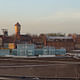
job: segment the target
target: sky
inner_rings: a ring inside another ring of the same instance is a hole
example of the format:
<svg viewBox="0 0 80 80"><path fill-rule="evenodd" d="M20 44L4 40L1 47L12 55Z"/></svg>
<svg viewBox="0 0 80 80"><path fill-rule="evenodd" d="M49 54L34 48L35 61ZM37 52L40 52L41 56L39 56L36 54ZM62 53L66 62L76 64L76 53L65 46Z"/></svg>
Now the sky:
<svg viewBox="0 0 80 80"><path fill-rule="evenodd" d="M80 0L0 0L0 34L2 34L1 28L2 29L8 29L8 31L10 35L15 33L14 25L18 22L21 24L21 34L25 34L29 33L32 34L49 33L80 33Z"/></svg>

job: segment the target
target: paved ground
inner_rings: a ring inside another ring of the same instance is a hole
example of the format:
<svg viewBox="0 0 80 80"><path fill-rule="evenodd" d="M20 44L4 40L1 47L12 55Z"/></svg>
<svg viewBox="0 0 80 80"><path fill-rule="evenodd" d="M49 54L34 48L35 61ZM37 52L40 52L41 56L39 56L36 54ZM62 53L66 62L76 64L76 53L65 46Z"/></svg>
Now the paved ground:
<svg viewBox="0 0 80 80"><path fill-rule="evenodd" d="M26 77L28 78L24 77L20 77L18 78L12 77L0 77L0 80L78 80L80 79L76 79L68 78L69 79L61 78L62 79L58 78L60 79L54 78L34 78Z"/></svg>
<svg viewBox="0 0 80 80"><path fill-rule="evenodd" d="M78 60L71 58L57 58L59 59L53 58L26 58L28 59L24 58L25 59L21 58L2 58L1 56L0 61L0 76L14 76L23 77L21 76L26 77L35 77L34 80L49 80L44 78L51 78L53 80L52 78L68 78L68 79L69 80L69 78L73 78L78 79L80 78L80 62L79 58ZM14 78L11 80L17 80L19 79ZM25 79L19 78L22 80L27 80L25 77ZM10 78L7 79L9 80L12 78L8 79ZM44 79L41 79L42 77ZM39 77L40 79L38 79ZM5 78L4 80L6 80Z"/></svg>

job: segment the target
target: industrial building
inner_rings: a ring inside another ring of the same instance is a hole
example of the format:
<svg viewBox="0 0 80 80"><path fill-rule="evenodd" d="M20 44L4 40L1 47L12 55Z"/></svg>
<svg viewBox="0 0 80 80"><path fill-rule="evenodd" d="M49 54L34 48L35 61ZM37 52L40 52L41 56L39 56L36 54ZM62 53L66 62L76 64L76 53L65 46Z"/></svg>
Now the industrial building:
<svg viewBox="0 0 80 80"><path fill-rule="evenodd" d="M37 47L33 44L17 44L17 49L0 49L0 56L12 55L17 56L33 56L46 55L56 55L65 56L66 52L66 49L62 48L61 49L57 49L53 47L45 46L42 48L35 48ZM12 46L9 48L13 48L12 45L14 44L8 44ZM7 47L7 43L5 46Z"/></svg>
<svg viewBox="0 0 80 80"><path fill-rule="evenodd" d="M49 34L51 35L47 34L34 35L24 34L25 35L21 34L21 26L19 22L17 22L14 26L15 30L15 34L10 36L8 34L8 30L6 29L2 29L3 33L3 35L0 35L0 49L10 50L10 54L13 55L13 53L16 55L22 55L20 56L26 55L30 55L28 56L33 55L42 55L40 54L44 55L44 54L48 55L57 54L55 55L62 54L64 54L64 50L65 48L66 52L69 52L76 49L76 50L80 49L80 35L78 34L79 35L75 34L76 35L72 34L74 35L69 34L68 36L63 35L59 35L55 34L57 35ZM31 48L24 48L23 46L25 43L25 47L26 46ZM60 52L62 49L62 52L61 53L59 52L58 53L58 49ZM24 49L23 50L21 49L20 48L20 47ZM32 45L33 47L33 48L31 47Z"/></svg>
<svg viewBox="0 0 80 80"><path fill-rule="evenodd" d="M63 37L57 37L51 36L47 36L47 40L46 45L49 46L53 46L58 49L61 48L65 48L67 51L74 50L75 47L74 48L74 44L75 46L74 41L72 37L65 36Z"/></svg>

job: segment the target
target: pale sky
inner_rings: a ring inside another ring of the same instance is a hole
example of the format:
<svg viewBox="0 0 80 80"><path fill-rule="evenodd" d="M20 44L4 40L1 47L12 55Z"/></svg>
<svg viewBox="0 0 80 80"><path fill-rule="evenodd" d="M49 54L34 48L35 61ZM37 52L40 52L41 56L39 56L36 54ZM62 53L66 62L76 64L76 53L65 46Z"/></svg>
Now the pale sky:
<svg viewBox="0 0 80 80"><path fill-rule="evenodd" d="M66 33L80 33L80 0L0 0L0 35L2 33L1 29L5 29L4 28L8 29L9 33L9 34L13 34L15 33L14 29L14 25L16 22L20 22L21 26L22 24L21 31L22 35L23 33L27 34L26 33L36 34L43 33L56 33L54 32L59 33L57 32Z"/></svg>

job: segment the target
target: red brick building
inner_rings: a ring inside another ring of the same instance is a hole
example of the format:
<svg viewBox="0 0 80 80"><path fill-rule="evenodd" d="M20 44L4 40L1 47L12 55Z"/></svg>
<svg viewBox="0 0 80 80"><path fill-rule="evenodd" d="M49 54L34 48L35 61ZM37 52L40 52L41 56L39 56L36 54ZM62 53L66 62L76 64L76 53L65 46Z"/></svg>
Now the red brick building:
<svg viewBox="0 0 80 80"><path fill-rule="evenodd" d="M36 48L42 48L44 45L44 39L40 36L32 36L32 43L36 45Z"/></svg>
<svg viewBox="0 0 80 80"><path fill-rule="evenodd" d="M43 46L51 46L57 48L57 49L64 48L68 51L76 49L75 48L75 43L73 37L69 36L70 37L66 36L58 36L60 37L54 36L48 36L44 34L39 35L41 36L34 36L32 39L33 42L31 42L37 46L37 48L41 48Z"/></svg>
<svg viewBox="0 0 80 80"><path fill-rule="evenodd" d="M56 37L52 36L54 37L49 36L45 39L47 39L46 42L46 46L51 46L59 49L60 48L65 48L67 51L74 50L75 46L75 45L74 41L72 37Z"/></svg>
<svg viewBox="0 0 80 80"><path fill-rule="evenodd" d="M75 49L80 49L80 35L76 35L75 44Z"/></svg>

